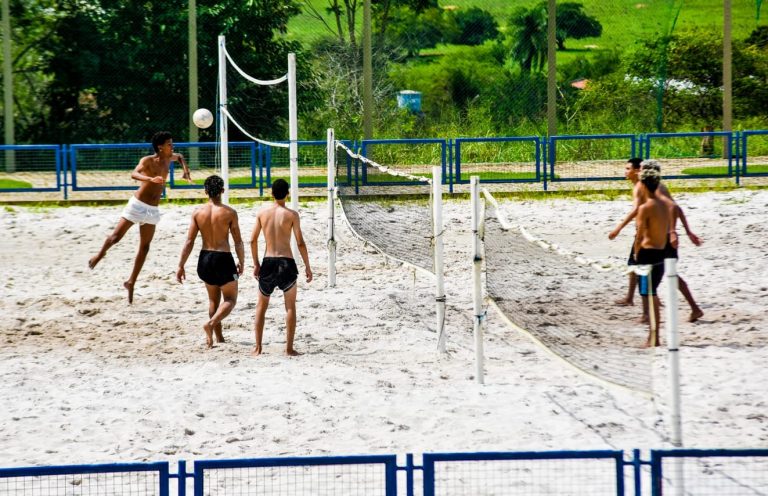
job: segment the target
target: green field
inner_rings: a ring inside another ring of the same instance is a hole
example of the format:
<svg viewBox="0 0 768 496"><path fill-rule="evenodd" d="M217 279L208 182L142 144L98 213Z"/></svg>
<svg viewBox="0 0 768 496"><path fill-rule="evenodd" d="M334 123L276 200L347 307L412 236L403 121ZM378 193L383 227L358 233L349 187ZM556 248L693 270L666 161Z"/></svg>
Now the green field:
<svg viewBox="0 0 768 496"><path fill-rule="evenodd" d="M9 179L0 179L0 189L21 189L32 188L32 184L28 182L24 181Z"/></svg>

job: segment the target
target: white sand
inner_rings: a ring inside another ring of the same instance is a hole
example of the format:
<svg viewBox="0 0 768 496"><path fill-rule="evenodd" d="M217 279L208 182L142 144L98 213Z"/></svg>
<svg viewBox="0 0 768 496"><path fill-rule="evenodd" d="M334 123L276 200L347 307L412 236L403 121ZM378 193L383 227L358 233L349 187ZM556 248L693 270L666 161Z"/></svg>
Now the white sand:
<svg viewBox="0 0 768 496"><path fill-rule="evenodd" d="M139 234L134 227L93 272L85 264L117 222L121 207L33 209L17 207L0 210L0 253L2 257L0 380L0 466L331 454L418 453L433 451L533 450L667 447L665 353L656 353L656 375L660 376L657 401L588 380L509 328L490 310L486 338L486 386L473 382L470 238L468 201L448 201L445 208L448 357L437 355L432 279L386 259L358 241L340 221L337 289L327 289L325 205L316 202L301 209L316 281L300 284L297 348L306 354L297 358L283 357L284 335L282 296L274 297L265 329L265 356L250 358L253 342L252 319L258 285L250 275L241 281L239 303L223 327L228 342L209 351L204 349L205 292L195 273L197 246L187 265L188 283L178 286L173 277L192 207L164 205L165 214L137 285L134 306L127 306L122 282L129 274ZM679 196L694 229L706 242L700 249L683 240L680 268L706 314L697 324L681 324L684 437L686 447L768 447L768 316L768 259L766 255L768 191L739 191ZM517 202L503 201L504 211L536 235L595 259L622 264L631 241L632 226L612 243L606 235L628 210L629 202L557 200ZM257 206L239 206L242 231L249 236ZM681 299L681 318L688 311Z"/></svg>

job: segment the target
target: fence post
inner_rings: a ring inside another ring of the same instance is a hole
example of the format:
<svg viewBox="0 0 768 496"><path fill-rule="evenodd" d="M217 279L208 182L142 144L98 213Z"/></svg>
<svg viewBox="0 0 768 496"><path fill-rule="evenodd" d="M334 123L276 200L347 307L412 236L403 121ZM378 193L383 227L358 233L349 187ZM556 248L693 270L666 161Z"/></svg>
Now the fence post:
<svg viewBox="0 0 768 496"><path fill-rule="evenodd" d="M483 326L484 316L482 308L481 268L482 264L481 237L481 209L479 185L479 176L471 176L470 181L472 214L471 212L471 227L473 235L473 276L472 274L473 288L474 329L476 371L476 382L479 384L484 384L484 361L483 338Z"/></svg>

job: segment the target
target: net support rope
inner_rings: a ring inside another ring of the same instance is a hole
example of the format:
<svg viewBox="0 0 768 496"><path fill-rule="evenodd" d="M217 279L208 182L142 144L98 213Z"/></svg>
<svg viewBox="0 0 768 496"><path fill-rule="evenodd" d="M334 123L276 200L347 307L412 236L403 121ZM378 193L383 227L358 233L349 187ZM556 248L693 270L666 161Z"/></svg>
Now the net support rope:
<svg viewBox="0 0 768 496"><path fill-rule="evenodd" d="M258 85L265 86L276 85L286 81L288 78L287 74L279 78L271 80L260 80L249 75L242 70L234 61L226 49L226 46L223 46L223 51L226 57L229 62L238 72L245 79Z"/></svg>
<svg viewBox="0 0 768 496"><path fill-rule="evenodd" d="M490 302L508 324L526 334L548 351L580 371L601 381L652 396L653 355L649 350L639 348L647 336L647 327L634 323L628 309L611 305L614 294L611 287L625 284L618 271L607 271L603 265L578 261L566 251L552 249L552 245L525 234L517 227L510 225L498 208L498 202L484 189L484 195L488 201L482 232L485 249L487 295Z"/></svg>
<svg viewBox="0 0 768 496"><path fill-rule="evenodd" d="M269 141L257 138L245 130L235 119L228 110L227 108L221 106L221 112L226 115L229 120L245 135L249 137L252 140L256 142L264 145L282 148L289 148L290 145L287 143L281 143Z"/></svg>

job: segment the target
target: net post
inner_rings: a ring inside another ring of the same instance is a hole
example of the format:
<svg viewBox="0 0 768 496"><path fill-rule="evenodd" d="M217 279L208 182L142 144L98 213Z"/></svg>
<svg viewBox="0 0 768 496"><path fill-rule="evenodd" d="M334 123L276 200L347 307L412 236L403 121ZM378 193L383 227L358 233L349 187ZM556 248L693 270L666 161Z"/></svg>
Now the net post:
<svg viewBox="0 0 768 496"><path fill-rule="evenodd" d="M328 248L328 287L335 287L336 283L336 267L335 269L336 255L335 226L334 221L334 203L335 181L336 170L335 169L336 159L335 136L333 128L327 128L327 188L328 232L327 246Z"/></svg>
<svg viewBox="0 0 768 496"><path fill-rule="evenodd" d="M294 53L288 53L288 87L289 109L289 149L291 201L292 210L298 211L299 201L298 157L298 142L297 96L296 83L296 59Z"/></svg>
<svg viewBox="0 0 768 496"><path fill-rule="evenodd" d="M439 352L445 353L445 335L444 331L445 303L444 281L443 258L443 240L442 233L443 229L442 214L442 170L441 166L433 166L432 170L433 222L434 250L434 266L436 278L436 292L438 347Z"/></svg>
<svg viewBox="0 0 768 496"><path fill-rule="evenodd" d="M226 113L227 105L226 76L225 36L218 36L218 66L219 88L219 121L221 174L224 184L224 191L222 195L222 201L225 205L229 203L229 181L228 158L228 130L227 132L228 117Z"/></svg>
<svg viewBox="0 0 768 496"><path fill-rule="evenodd" d="M674 447L679 448L683 447L682 432L680 380L678 317L678 307L677 296L679 283L676 268L677 260L673 258L668 258L664 260L667 283L667 346L669 366L671 443ZM683 460L676 457L674 466L673 481L676 495L684 495L684 482L682 466Z"/></svg>
<svg viewBox="0 0 768 496"><path fill-rule="evenodd" d="M481 269L482 263L481 241L480 226L481 203L479 183L479 176L470 176L470 182L472 211L471 218L471 225L473 236L473 303L475 319L474 320L474 330L476 365L476 371L475 376L477 384L484 384L484 360L483 337L483 325L484 317L482 309Z"/></svg>

